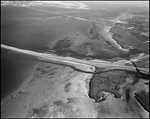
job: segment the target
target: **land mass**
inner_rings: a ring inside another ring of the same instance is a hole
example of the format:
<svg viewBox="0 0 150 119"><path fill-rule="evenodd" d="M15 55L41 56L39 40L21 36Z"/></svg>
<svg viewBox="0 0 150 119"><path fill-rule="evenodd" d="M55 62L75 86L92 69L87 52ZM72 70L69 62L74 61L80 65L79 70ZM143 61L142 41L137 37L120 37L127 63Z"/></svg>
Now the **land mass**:
<svg viewBox="0 0 150 119"><path fill-rule="evenodd" d="M126 85L131 85L131 87L137 86L138 88L130 88L131 92L137 90L142 90L146 91L146 92L142 93L142 97L137 92L136 97L142 105L146 105L139 99L148 95L147 94L147 86L145 84L147 81L147 79L143 78L136 74L137 70L133 65L125 65L131 62L126 60L115 62L111 62L100 60L86 60L68 57L59 56L52 54L42 53L38 53L33 51L25 50L4 45L1 44L1 47L10 50L32 56L37 57L40 61L44 61L46 63L39 63L34 69L31 76L24 82L23 82L21 87L8 97L1 102L2 111L2 117L109 117L113 112L113 117L131 117L130 113L125 112L125 110L131 111L130 108L134 108L135 117L147 117L147 112L143 110L137 102L133 98L133 96L130 96L130 102L129 104L129 98L126 102L126 97L124 93L126 89ZM139 70L145 74L149 74L148 68L144 68L138 67ZM80 72L68 67L69 65L81 70ZM131 60L138 62L142 58L138 57ZM59 63L59 65L51 64L52 63ZM138 76L135 80L134 75ZM124 102L126 106L124 108ZM14 110L14 106L17 108ZM127 106L129 109L126 109ZM148 108L146 108L148 112Z"/></svg>

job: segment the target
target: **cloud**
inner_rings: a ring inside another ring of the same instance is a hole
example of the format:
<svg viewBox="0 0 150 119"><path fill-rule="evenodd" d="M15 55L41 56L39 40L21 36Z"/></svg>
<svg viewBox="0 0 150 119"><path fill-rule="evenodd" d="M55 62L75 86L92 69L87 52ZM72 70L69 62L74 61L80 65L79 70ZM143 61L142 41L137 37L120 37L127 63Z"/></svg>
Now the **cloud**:
<svg viewBox="0 0 150 119"><path fill-rule="evenodd" d="M82 9L90 9L88 6L83 3L75 1L37 1L35 2L46 4L49 6L53 6L65 8L69 8Z"/></svg>
<svg viewBox="0 0 150 119"><path fill-rule="evenodd" d="M7 5L20 6L34 6L39 5L52 6L64 8L67 8L72 9L70 8L79 9L90 9L88 6L83 3L75 1L1 1L1 6Z"/></svg>
<svg viewBox="0 0 150 119"><path fill-rule="evenodd" d="M132 6L145 7L149 7L149 1L107 1L106 4L108 2L112 4L118 4Z"/></svg>

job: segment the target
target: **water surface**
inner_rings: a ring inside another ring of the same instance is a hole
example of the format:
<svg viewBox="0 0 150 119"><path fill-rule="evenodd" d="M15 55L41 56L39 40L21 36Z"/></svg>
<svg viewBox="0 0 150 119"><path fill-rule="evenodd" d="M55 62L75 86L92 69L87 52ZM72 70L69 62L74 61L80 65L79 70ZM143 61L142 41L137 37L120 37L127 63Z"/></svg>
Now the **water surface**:
<svg viewBox="0 0 150 119"><path fill-rule="evenodd" d="M4 44L9 46L13 46L19 48L41 52L44 52L46 47L50 47L52 46L54 41L57 40L61 39L67 34L71 31L76 31L84 33L86 35L90 35L88 34L90 27L91 29L91 25L89 22L79 21L79 20L63 18L53 14L49 14L42 12L37 11L28 9L27 8L8 6L2 6L1 11L1 44ZM8 95L21 85L21 84L30 74L34 65L36 65L37 61L32 60L26 56L3 49L1 49L1 99L5 98Z"/></svg>

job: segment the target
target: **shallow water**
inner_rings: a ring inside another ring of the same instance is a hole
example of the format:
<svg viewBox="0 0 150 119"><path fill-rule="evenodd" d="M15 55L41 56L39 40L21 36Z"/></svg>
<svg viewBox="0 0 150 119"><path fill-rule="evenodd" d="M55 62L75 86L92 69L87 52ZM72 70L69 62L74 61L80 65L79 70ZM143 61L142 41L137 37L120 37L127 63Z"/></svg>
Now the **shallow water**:
<svg viewBox="0 0 150 119"><path fill-rule="evenodd" d="M24 56L20 54L15 53L4 49L1 49L1 65L2 63L1 68L1 99L5 98L8 94L12 93L15 89L19 87L21 84L28 76L32 70L33 66L38 62L31 60L29 60L31 59L27 57L29 56Z"/></svg>
<svg viewBox="0 0 150 119"><path fill-rule="evenodd" d="M1 40L1 44L3 44L16 47L40 52L44 52L45 47L51 47L53 42L56 40L59 40L63 38L67 34L71 31L76 31L84 33L86 35L90 35L88 34L90 27L91 29L91 23L77 20L63 18L61 17L55 17L58 15L44 13L40 13L39 11L30 10L26 8L12 7L11 7L6 6L1 8ZM33 67L37 62L32 60L26 56L19 54L3 49L2 48L1 55L1 65L2 63L1 70L1 99L5 98L8 95L21 85L21 83L27 78L30 73ZM52 18L54 19L49 19Z"/></svg>

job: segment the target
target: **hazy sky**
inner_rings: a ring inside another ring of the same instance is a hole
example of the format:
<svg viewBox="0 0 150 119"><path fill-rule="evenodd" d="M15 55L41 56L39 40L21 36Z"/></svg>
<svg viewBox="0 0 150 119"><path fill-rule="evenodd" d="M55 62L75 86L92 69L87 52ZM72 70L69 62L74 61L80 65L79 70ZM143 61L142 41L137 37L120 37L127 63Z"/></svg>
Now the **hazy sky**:
<svg viewBox="0 0 150 119"><path fill-rule="evenodd" d="M91 3L95 4L99 4L104 3L102 4L106 4L110 3L108 4L119 5L117 4L125 5L134 6L138 6L143 8L147 10L149 10L149 1L91 1L93 0L87 1L53 1L49 0L51 1L37 1L40 2L45 2L43 3L48 2L50 4L51 3L66 5L68 4L69 5L75 4L76 7L77 5L82 7L86 7L86 5L85 4L87 3L91 4ZM82 4L82 3L86 3L84 4Z"/></svg>
<svg viewBox="0 0 150 119"><path fill-rule="evenodd" d="M149 1L110 1L111 3L118 4L130 5L135 6L145 7L149 7Z"/></svg>
<svg viewBox="0 0 150 119"><path fill-rule="evenodd" d="M136 6L141 6L141 7L145 6L149 7L149 1L82 1L86 3L87 2L95 2L104 3L108 4L106 3L119 4L129 5Z"/></svg>

